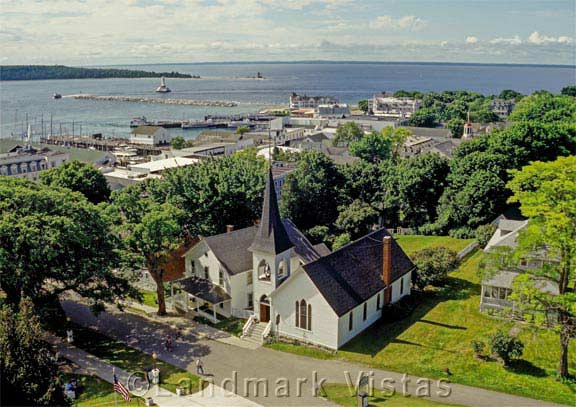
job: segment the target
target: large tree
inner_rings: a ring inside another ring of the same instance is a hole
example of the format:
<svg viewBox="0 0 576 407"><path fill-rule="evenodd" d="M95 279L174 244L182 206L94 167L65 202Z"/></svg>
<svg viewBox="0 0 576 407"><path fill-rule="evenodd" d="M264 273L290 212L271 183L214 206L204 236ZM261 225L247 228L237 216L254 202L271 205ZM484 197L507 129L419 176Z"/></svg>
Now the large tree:
<svg viewBox="0 0 576 407"><path fill-rule="evenodd" d="M520 278L516 278L514 290L518 300L527 300L529 306L537 310L556 314L560 339L560 358L558 366L558 376L568 377L568 356L569 342L576 334L576 156L560 158L552 163L535 162L525 167L520 171L513 171L514 177L507 186L514 192L509 202L520 204L520 209L523 215L529 218L529 226L519 233L518 245L513 254L516 265L521 259L539 256L534 253L546 253L546 259L540 267L526 269ZM539 289L543 280L557 288L557 293Z"/></svg>
<svg viewBox="0 0 576 407"><path fill-rule="evenodd" d="M512 121L534 121L543 122L566 121L572 121L576 120L576 103L572 96L564 95L553 95L547 92L536 92L531 95L524 98L518 103L508 119Z"/></svg>
<svg viewBox="0 0 576 407"><path fill-rule="evenodd" d="M0 177L0 288L7 294L6 301L14 306L20 302L22 296L27 296L38 306L53 304L61 293L73 291L90 300L95 309L101 309L103 302L111 302L129 295L137 295L118 270L122 265L121 242L113 236L109 222L99 209L80 194L63 189L56 189L21 179Z"/></svg>
<svg viewBox="0 0 576 407"><path fill-rule="evenodd" d="M40 180L43 184L55 187L67 188L81 193L88 198L88 200L95 204L102 202L107 201L110 195L110 190L105 177L100 171L88 164L75 160L64 164L57 168L40 172Z"/></svg>
<svg viewBox="0 0 576 407"><path fill-rule="evenodd" d="M448 183L447 178L450 171L448 161L436 154L423 154L402 161L398 168L398 188L399 200L403 224L410 227L417 227L430 222L434 222L437 216L436 210L438 202L444 191Z"/></svg>
<svg viewBox="0 0 576 407"><path fill-rule="evenodd" d="M389 158L391 156L392 142L389 138L384 137L382 133L374 131L366 135L365 135L358 141L351 142L349 146L350 153L354 156L358 157L365 161L374 162Z"/></svg>
<svg viewBox="0 0 576 407"><path fill-rule="evenodd" d="M352 121L353 122L348 122L338 127L335 138L333 140L333 145L337 146L340 145L347 146L351 143L361 140L364 135L364 131L357 123Z"/></svg>
<svg viewBox="0 0 576 407"><path fill-rule="evenodd" d="M71 406L71 400L64 395L63 387L58 375L58 366L52 352L43 338L43 331L31 301L24 299L20 302L17 312L13 309L5 306L0 310L0 377L1 387L0 398L2 406Z"/></svg>
<svg viewBox="0 0 576 407"><path fill-rule="evenodd" d="M334 162L321 152L311 151L303 153L295 170L286 176L282 194L280 207L283 216L289 218L302 230L307 230L318 225L332 225L338 216L338 206L341 199L339 192L343 183L343 178Z"/></svg>
<svg viewBox="0 0 576 407"><path fill-rule="evenodd" d="M136 263L145 267L156 284L158 308L157 315L166 315L166 307L164 291L164 267L169 259L172 252L181 247L185 242L187 235L186 229L181 226L184 222L185 212L169 203L159 203L146 194L145 189L139 185L127 188L113 194L112 203L108 209L110 213L116 220L118 235L125 241L128 248L134 256Z"/></svg>
<svg viewBox="0 0 576 407"><path fill-rule="evenodd" d="M340 231L346 233L354 240L368 233L373 225L378 221L378 212L369 205L356 199L349 205L344 205L339 208L340 212L335 224L336 228Z"/></svg>

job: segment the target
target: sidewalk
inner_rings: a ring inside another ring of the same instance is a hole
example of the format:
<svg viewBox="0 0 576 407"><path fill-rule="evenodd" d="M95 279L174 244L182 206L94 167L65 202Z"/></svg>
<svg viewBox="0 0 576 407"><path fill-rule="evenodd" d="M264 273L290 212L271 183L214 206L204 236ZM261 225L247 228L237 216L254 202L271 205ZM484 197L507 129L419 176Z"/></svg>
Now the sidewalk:
<svg viewBox="0 0 576 407"><path fill-rule="evenodd" d="M157 309L153 307L135 302L129 302L125 311L152 321L164 324L168 324L175 330L179 328L185 333L192 333L197 337L201 339L208 339L216 341L241 348L254 350L262 346L252 342L245 341L227 332L220 330L208 325L197 322L186 316L171 316L159 317L156 315ZM141 313L128 309L130 308L140 310ZM168 312L174 312L172 309ZM168 309L170 308L167 303Z"/></svg>
<svg viewBox="0 0 576 407"><path fill-rule="evenodd" d="M217 407L261 407L260 405L229 392L217 386L210 384L202 391L191 395L179 396L156 385L148 389L138 390L140 383L132 374L119 368L115 368L115 373L119 381L127 387L133 395L146 399L151 397L157 407L202 407L206 406ZM65 342L60 338L49 333L45 339L56 348L60 355L74 362L89 374L97 376L108 382L113 383L114 366L79 348ZM114 391L111 385L110 391Z"/></svg>

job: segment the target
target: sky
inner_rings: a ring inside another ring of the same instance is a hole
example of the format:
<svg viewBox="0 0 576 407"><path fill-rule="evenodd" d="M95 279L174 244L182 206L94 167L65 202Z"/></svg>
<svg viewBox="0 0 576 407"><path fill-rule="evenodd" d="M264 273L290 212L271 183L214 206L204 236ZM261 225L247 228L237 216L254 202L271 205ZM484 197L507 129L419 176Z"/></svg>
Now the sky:
<svg viewBox="0 0 576 407"><path fill-rule="evenodd" d="M52 64L87 65L240 61L286 61L309 60L469 62L482 63L576 64L576 0L234 0L0 0L0 64Z"/></svg>

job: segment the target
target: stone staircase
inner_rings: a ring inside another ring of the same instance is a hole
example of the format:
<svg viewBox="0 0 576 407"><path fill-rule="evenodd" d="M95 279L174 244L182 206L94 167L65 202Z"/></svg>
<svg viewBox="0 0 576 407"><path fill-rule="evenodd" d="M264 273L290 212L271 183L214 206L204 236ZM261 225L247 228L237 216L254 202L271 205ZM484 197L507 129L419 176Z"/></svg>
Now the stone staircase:
<svg viewBox="0 0 576 407"><path fill-rule="evenodd" d="M253 343L257 344L262 345L263 343L262 335L266 327L267 323L263 323L259 322L260 323L255 323L249 333L243 337L241 338L244 340Z"/></svg>

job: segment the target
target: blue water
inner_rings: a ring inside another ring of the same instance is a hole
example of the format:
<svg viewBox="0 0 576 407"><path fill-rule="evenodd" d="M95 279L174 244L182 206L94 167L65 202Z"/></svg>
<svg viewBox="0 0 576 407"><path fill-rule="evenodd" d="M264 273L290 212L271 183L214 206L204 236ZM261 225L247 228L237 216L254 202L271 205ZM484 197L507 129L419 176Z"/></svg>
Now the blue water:
<svg viewBox="0 0 576 407"><path fill-rule="evenodd" d="M101 79L0 82L0 138L21 133L26 114L36 133L41 133L41 115L47 130L51 114L54 132L58 134L61 123L65 132L71 132L73 121L75 133L87 134L101 132L106 136L127 136L130 131L128 125L131 117L143 115L152 120L177 119L198 119L207 114L219 114L253 112L267 106L287 104L289 95L292 91L335 96L345 103L355 103L361 99L369 98L375 92L400 90L438 91L464 89L495 95L504 89L513 89L525 93L543 89L558 93L562 87L576 82L574 67L435 64L413 64L335 63L327 64L295 63L291 64L192 64L121 66L126 68L156 71L175 71L200 75L203 79L168 79L167 83L173 92L166 95L155 94L158 79ZM78 100L66 96L80 94L178 98L200 100L236 101L240 104L234 108ZM174 129L172 133L192 137L198 131ZM55 92L65 95L62 100L54 100L50 97ZM266 80L248 79L261 71Z"/></svg>

